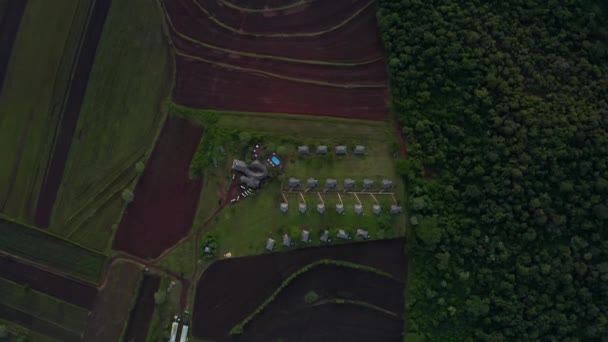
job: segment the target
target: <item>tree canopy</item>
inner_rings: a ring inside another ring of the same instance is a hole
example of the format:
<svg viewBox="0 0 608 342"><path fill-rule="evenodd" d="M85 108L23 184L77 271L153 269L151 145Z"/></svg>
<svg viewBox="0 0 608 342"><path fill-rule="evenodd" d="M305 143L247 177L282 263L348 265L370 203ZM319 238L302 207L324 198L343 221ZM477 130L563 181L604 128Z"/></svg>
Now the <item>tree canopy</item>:
<svg viewBox="0 0 608 342"><path fill-rule="evenodd" d="M415 233L408 246L412 267L409 301L409 330L434 341L586 340L606 338L608 329L608 3L598 0L509 0L379 0L378 18L387 52L395 110L408 140L410 162L399 164L399 171L407 180Z"/></svg>

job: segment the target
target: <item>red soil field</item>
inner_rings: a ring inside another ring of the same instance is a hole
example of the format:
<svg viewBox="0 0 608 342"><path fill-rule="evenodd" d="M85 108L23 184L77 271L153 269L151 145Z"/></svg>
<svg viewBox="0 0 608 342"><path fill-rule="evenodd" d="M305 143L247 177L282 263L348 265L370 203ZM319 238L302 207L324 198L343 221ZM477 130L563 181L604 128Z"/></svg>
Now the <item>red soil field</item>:
<svg viewBox="0 0 608 342"><path fill-rule="evenodd" d="M138 299L132 312L125 334L124 341L135 342L145 342L150 324L155 305L154 298L154 293L159 290L160 281L160 277L153 275L146 275L144 277Z"/></svg>
<svg viewBox="0 0 608 342"><path fill-rule="evenodd" d="M29 286L33 289L47 294L72 304L91 310L97 293L97 288L79 281L67 278L19 261L7 256L0 255L0 276L19 284Z"/></svg>
<svg viewBox="0 0 608 342"><path fill-rule="evenodd" d="M193 315L193 334L200 338L221 341L229 339L229 331L257 308L289 275L308 264L321 259L331 259L344 260L374 267L393 275L405 283L407 272L407 264L404 252L404 239L393 239L332 246L309 248L281 253L274 253L258 256L222 260L214 263L204 272L198 282ZM373 298L370 301L387 306L386 302ZM325 284L327 293L331 292L331 285ZM395 300L403 303L402 296ZM397 296L394 291L390 296ZM387 308L397 311L395 307ZM364 296L358 290L359 296ZM369 294L363 294L368 298Z"/></svg>
<svg viewBox="0 0 608 342"><path fill-rule="evenodd" d="M33 316L25 312L0 304L0 319L15 323L41 334L52 337L62 342L81 341L81 337L72 332L56 325Z"/></svg>
<svg viewBox="0 0 608 342"><path fill-rule="evenodd" d="M25 8L27 4L27 0L5 0L4 9L2 13L0 13L0 93L3 89L4 81L11 55L13 46Z"/></svg>
<svg viewBox="0 0 608 342"><path fill-rule="evenodd" d="M169 116L164 126L143 174L135 189L135 199L127 208L121 222L113 244L113 248L124 251L142 258L153 258L159 256L163 251L177 242L189 232L193 221L202 187L202 181L189 179L189 168L191 160L198 146L203 133L203 129L180 117Z"/></svg>
<svg viewBox="0 0 608 342"><path fill-rule="evenodd" d="M219 26L197 7L193 0L163 0L171 22L177 31L191 38L220 47L246 52L294 58L298 59L349 62L359 62L373 59L383 56L383 49L375 15L375 7L371 6L353 20L338 29L319 36L305 37L256 37L238 34ZM307 32L321 31L324 25L318 23L315 27L311 27ZM323 13L314 12L307 10L306 15L315 18ZM328 2L338 5L349 0L336 0ZM356 8L347 8L344 10L352 14L356 12ZM205 5L217 0L198 0ZM210 13L216 17L219 13ZM289 18L283 20L289 23ZM284 33L279 30L275 33ZM336 25L336 21L330 23Z"/></svg>
<svg viewBox="0 0 608 342"><path fill-rule="evenodd" d="M93 66L98 45L112 0L96 0L89 21L82 44L79 57L75 67L65 108L58 128L55 134L53 154L46 169L44 180L41 187L35 215L35 222L37 226L46 228L49 224L53 208L62 178L76 126L85 94L91 70Z"/></svg>
<svg viewBox="0 0 608 342"><path fill-rule="evenodd" d="M108 275L101 287L84 334L84 341L91 342L96 342L119 341L122 333L129 319L131 309L138 295L138 283L142 276L141 267L131 263L125 262L114 262L108 270Z"/></svg>
<svg viewBox="0 0 608 342"><path fill-rule="evenodd" d="M179 57L176 60L178 70L188 70L188 77L178 77L176 81L174 99L178 103L192 107L215 109L226 109L236 111L282 113L329 116L360 119L376 119L385 117L387 109L385 89L350 89L336 88L319 85L298 83L284 80L273 79L240 71L227 71L223 68Z"/></svg>
<svg viewBox="0 0 608 342"><path fill-rule="evenodd" d="M186 106L208 109L332 116L350 118L380 120L388 118L388 77L383 56L383 50L375 15L375 3L362 0L313 1L291 9L260 12L244 11L229 7L224 0L163 0L176 49L177 59L177 78L173 101ZM258 4L240 2L235 4L249 8ZM275 6L291 2L276 1Z"/></svg>

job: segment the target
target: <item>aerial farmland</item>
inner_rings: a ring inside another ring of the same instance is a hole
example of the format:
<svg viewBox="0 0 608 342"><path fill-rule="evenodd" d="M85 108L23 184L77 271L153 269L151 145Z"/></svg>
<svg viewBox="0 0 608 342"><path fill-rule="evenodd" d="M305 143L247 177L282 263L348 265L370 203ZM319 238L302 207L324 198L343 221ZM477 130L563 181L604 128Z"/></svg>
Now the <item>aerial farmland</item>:
<svg viewBox="0 0 608 342"><path fill-rule="evenodd" d="M606 44L608 35L598 22L608 18L608 8L596 0L565 4L514 1L512 6L465 0L415 1L375 0L0 0L0 341L161 341L178 342L370 341L599 340L608 335L605 318L606 263L605 228L608 217L605 124ZM552 32L566 42L558 47L547 32Z"/></svg>

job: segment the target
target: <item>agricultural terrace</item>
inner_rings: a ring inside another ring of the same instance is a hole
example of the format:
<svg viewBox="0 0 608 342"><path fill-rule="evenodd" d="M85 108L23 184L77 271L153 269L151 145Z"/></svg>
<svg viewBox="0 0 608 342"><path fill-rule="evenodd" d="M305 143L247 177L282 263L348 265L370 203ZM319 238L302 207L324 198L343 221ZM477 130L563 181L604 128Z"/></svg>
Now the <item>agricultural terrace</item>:
<svg viewBox="0 0 608 342"><path fill-rule="evenodd" d="M403 238L318 248L307 248L288 252L222 260L211 264L202 275L198 284L193 315L193 335L206 340L223 341L230 340L230 331L244 341L263 340L294 339L294 333L301 330L308 336L319 336L326 334L345 333L341 336L352 336L352 332L347 332L348 327L353 328L352 322L367 319L381 329L380 340L402 340L403 322L403 295L407 269ZM354 330L369 338L373 333L373 326L365 324ZM317 315L328 320L311 320L307 319ZM270 329L269 320L275 320L274 325L277 329ZM298 329L287 329L289 325L298 326ZM303 327L299 320L310 322ZM345 280L339 280L337 275L343 275Z"/></svg>
<svg viewBox="0 0 608 342"><path fill-rule="evenodd" d="M375 2L368 0L304 1L294 5L255 11L225 1L203 0L162 0L175 47L177 73L174 95L175 102L189 107L242 111L317 115L382 120L387 118L388 80L375 14Z"/></svg>
<svg viewBox="0 0 608 342"><path fill-rule="evenodd" d="M0 216L0 250L23 259L52 268L53 272L64 273L90 283L97 283L101 277L106 259L105 255L99 253L68 241L62 238L32 227L16 223Z"/></svg>
<svg viewBox="0 0 608 342"><path fill-rule="evenodd" d="M2 92L2 88L13 46L25 7L27 3L27 0L21 1L4 1L0 2L0 93Z"/></svg>
<svg viewBox="0 0 608 342"><path fill-rule="evenodd" d="M73 71L77 61L93 1L87 0L68 0L56 1L32 0L27 3L15 41L0 97L0 113L8 113L0 116L0 153L3 157L3 162L0 166L0 212L28 223L33 223L36 211L40 189L45 181L65 105L67 101Z"/></svg>
<svg viewBox="0 0 608 342"><path fill-rule="evenodd" d="M66 166L64 176L54 209L50 227L51 231L94 249L102 251L108 250L126 204L120 194L127 188L132 188L146 162L166 115L163 99L170 94L173 60L163 28L162 13L155 0L112 1L100 41Z"/></svg>
<svg viewBox="0 0 608 342"><path fill-rule="evenodd" d="M371 239L387 238L404 235L405 215L388 215L391 204L403 202L404 185L396 174L394 163L397 144L390 138L393 132L387 123L329 118L229 112L215 113L175 107L175 111L204 123L210 120L215 121L206 132L192 165L193 174L203 175L204 184L195 226L201 225L213 217L205 229L205 233L217 243L216 256L230 252L234 257L263 253L267 238L276 239L278 249L284 248L279 241L284 233L290 234L295 248L320 244L319 238L325 229L329 229L333 242L338 229L346 229L353 238L358 228L368 230ZM284 163L284 173L255 191L253 195L225 208L216 215L216 211L227 202L227 197L233 197L228 191L232 178L230 168L234 159L252 160L252 147L259 143L271 150L276 150ZM364 178L374 179L378 188L380 179L392 179L396 185L392 195L387 194L372 196L368 194L356 196L350 193L322 191L326 177L338 179L341 189L343 179L354 178L360 187ZM302 183L302 194L284 192L287 180L290 176L299 177ZM308 177L319 178L321 191L304 192ZM326 144L331 149L327 156L314 156L314 146ZM351 152L345 156L336 156L332 149L338 145L348 145ZM301 144L308 145L313 151L311 156L299 156L296 147ZM365 156L354 156L351 149L356 145L366 145ZM311 233L311 243L300 242L302 228ZM371 212L376 199L384 210L378 217ZM304 214L298 213L298 203L304 200L308 203L308 211ZM323 202L326 206L326 212L323 216L316 211L317 204ZM287 199L290 208L285 214L280 211L280 204ZM354 205L363 204L364 215L357 215L354 211ZM336 212L336 203L343 203L345 210L344 216ZM219 167L212 166L214 158Z"/></svg>
<svg viewBox="0 0 608 342"><path fill-rule="evenodd" d="M78 341L86 326L88 317L88 310L64 302L60 300L37 291L25 286L0 278L0 319L6 319L21 325L29 329L54 338L61 341Z"/></svg>

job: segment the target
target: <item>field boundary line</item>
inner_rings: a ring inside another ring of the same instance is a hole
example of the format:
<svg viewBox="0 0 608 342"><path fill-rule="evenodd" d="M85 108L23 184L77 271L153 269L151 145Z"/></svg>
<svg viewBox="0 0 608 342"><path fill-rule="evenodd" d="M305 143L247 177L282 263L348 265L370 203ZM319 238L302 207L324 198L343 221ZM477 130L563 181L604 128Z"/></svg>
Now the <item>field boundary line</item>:
<svg viewBox="0 0 608 342"><path fill-rule="evenodd" d="M255 13L261 13L277 11L289 9L315 2L318 0L300 0L296 2L286 5L274 7L266 7L261 9L241 7L227 0L218 0L227 7L240 11L244 12Z"/></svg>
<svg viewBox="0 0 608 342"><path fill-rule="evenodd" d="M353 305L367 308L368 309L377 311L393 317L399 319L399 315L389 310L383 308L379 306L363 301L359 300L355 300L338 298L328 298L330 299L321 300L316 303L312 304L313 307L318 306L330 304L338 304L343 305L341 304Z"/></svg>
<svg viewBox="0 0 608 342"><path fill-rule="evenodd" d="M28 316L34 317L34 318L56 327L69 333L76 334L74 335L79 336L84 332L75 331L71 329L57 323L44 318L13 306L5 303L0 303L0 305L7 307L11 309L22 313ZM47 336L49 336L45 334L40 332L38 332L39 334ZM51 336L50 335L51 338L56 339L55 337ZM26 329L31 330L33 329L31 329L26 327ZM10 321L16 324L20 325L20 324Z"/></svg>
<svg viewBox="0 0 608 342"><path fill-rule="evenodd" d="M237 335L242 334L245 326L250 322L268 306L273 302L277 295L281 293L283 289L303 274L319 266L327 265L331 265L340 267L344 267L356 270L368 272L391 279L399 283L403 283L404 282L391 274L373 267L357 263L342 260L330 259L321 259L304 266L294 272L281 283L265 301L261 304L248 316L230 330L230 335Z"/></svg>
<svg viewBox="0 0 608 342"><path fill-rule="evenodd" d="M383 56L379 56L369 60L352 62L330 61L325 61L293 58L289 57L261 54L236 50L213 45L191 37L177 30L168 12L162 3L160 4L163 9L163 12L170 29L179 37L190 42L210 49L237 55L248 57L281 61L295 63L317 65L321 65L345 67L349 67L365 65L383 60Z"/></svg>
<svg viewBox="0 0 608 342"><path fill-rule="evenodd" d="M282 38L307 37L315 37L329 33L338 29L346 25L358 16L369 7L376 2L372 0L368 2L356 11L349 17L345 19L341 22L322 31L295 33L257 33L249 32L232 27L211 15L197 0L191 0L208 18L217 25L235 34L248 36L259 37Z"/></svg>
<svg viewBox="0 0 608 342"><path fill-rule="evenodd" d="M364 84L348 83L343 84L309 79L303 79L279 74L258 69L247 68L221 62L215 62L198 56L192 55L182 52L176 48L175 50L175 54L181 57L188 58L223 68L249 73L259 76L263 76L300 83L311 84L330 87L348 89L371 88L385 88L389 85L377 83Z"/></svg>

